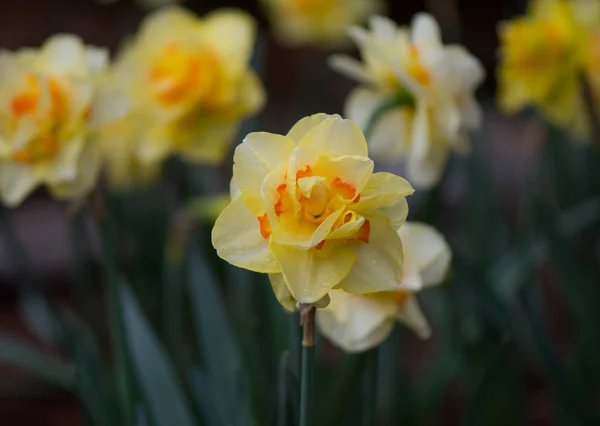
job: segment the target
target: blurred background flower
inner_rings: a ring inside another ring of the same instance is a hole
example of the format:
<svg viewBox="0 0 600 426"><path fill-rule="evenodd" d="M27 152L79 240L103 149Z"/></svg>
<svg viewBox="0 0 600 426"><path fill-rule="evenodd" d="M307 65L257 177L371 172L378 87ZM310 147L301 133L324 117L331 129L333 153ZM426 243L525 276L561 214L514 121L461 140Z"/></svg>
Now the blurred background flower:
<svg viewBox="0 0 600 426"><path fill-rule="evenodd" d="M362 86L353 91L346 102L345 109L346 116L356 121L368 133L373 157L384 162L407 158L407 178L418 188L429 188L437 184L442 176L450 151L469 152L468 130L476 129L480 125L481 112L473 93L483 79L484 72L478 61L460 46L443 46L438 25L430 15L419 14L414 17L410 32L405 28L398 28L394 22L384 17L375 16L370 19L370 32L358 27L348 29L351 36L360 49L364 65L347 56L334 56L330 64L340 72L360 82Z"/></svg>
<svg viewBox="0 0 600 426"><path fill-rule="evenodd" d="M427 286L440 284L445 277L450 263L451 253L446 241L433 227L420 223L406 222L398 231L402 241L404 256L403 273L399 290L359 295L353 295L341 290L333 290L330 294L331 302L326 308L317 310L317 323L324 335L336 345L349 352L361 352L372 348L382 343L390 334L396 321L401 322L416 333L421 338L428 338L432 331L420 308L415 293Z"/></svg>
<svg viewBox="0 0 600 426"><path fill-rule="evenodd" d="M327 46L333 47L348 44L347 31L349 26L363 23L371 14L383 12L386 4L380 0L260 0L270 18L273 28L278 39L285 45L304 45Z"/></svg>

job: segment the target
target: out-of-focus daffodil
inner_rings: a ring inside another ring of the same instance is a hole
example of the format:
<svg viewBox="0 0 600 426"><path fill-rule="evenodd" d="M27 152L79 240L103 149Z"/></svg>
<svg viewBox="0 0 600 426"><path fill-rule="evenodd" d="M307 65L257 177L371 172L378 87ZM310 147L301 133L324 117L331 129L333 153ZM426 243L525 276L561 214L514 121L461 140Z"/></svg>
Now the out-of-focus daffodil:
<svg viewBox="0 0 600 426"><path fill-rule="evenodd" d="M537 106L551 122L572 131L579 138L585 138L589 131L589 123L582 95L581 79L586 65L590 60L590 29L593 25L594 17L599 18L597 0L537 0L532 2L528 15L500 24L499 31L501 45L498 71L499 87L499 102L502 109L510 114L527 106Z"/></svg>
<svg viewBox="0 0 600 426"><path fill-rule="evenodd" d="M346 102L345 115L370 133L368 137L373 158L385 161L396 161L404 157L407 162L407 179L418 188L429 188L439 181L451 150L463 153L469 150L467 131L479 127L481 112L473 93L485 74L479 62L462 47L457 45L444 46L441 41L439 27L430 15L422 13L415 16L410 30L397 27L394 22L386 18L377 16L371 18L370 31L356 27L351 28L350 35L359 47L363 60L363 64L350 57L335 55L330 64L340 72L360 82L361 86L353 91Z"/></svg>
<svg viewBox="0 0 600 426"><path fill-rule="evenodd" d="M337 45L348 42L346 31L349 26L360 24L371 14L381 12L385 4L380 0L262 0L269 15L277 37L286 45Z"/></svg>
<svg viewBox="0 0 600 426"><path fill-rule="evenodd" d="M373 173L373 163L368 157L367 143L359 127L351 121L342 119L336 115L317 114L300 120L285 136L267 133L250 133L235 150L232 189L232 202L217 219L212 234L212 240L219 256L234 265L257 272L268 273L276 296L283 306L291 310L299 303L327 303L327 295L334 287L356 294L393 290L399 285L402 272L402 242L396 231L405 220L408 211L406 196L412 194L413 188L403 179L390 173Z"/></svg>
<svg viewBox="0 0 600 426"><path fill-rule="evenodd" d="M428 323L420 308L415 293L425 287L442 282L450 262L451 252L444 238L433 228L424 224L407 222L400 228L399 233L403 243L404 257L404 271L401 284L398 290L360 295L354 295L341 290L334 290L329 293L331 301L328 307L317 311L317 324L326 337L344 350L350 352L360 352L376 346L383 342L391 332L397 320L412 329L420 338L427 338L431 333Z"/></svg>
<svg viewBox="0 0 600 426"><path fill-rule="evenodd" d="M46 185L54 196L63 199L80 197L90 190L94 184L99 170L99 151L93 137L100 126L116 118L123 107L116 104L110 108L105 104L109 94L103 94L100 85L108 63L108 53L103 49L86 46L76 36L59 35L51 38L39 49L23 49L16 52L0 52L0 161L0 196L4 204L12 206L17 205L39 185Z"/></svg>
<svg viewBox="0 0 600 426"><path fill-rule="evenodd" d="M238 130L241 120L258 111L264 103L263 88L254 72L248 66L255 39L255 24L252 18L243 12L234 10L221 10L210 13L201 19L181 8L171 7L152 14L143 25L139 35L123 49L116 61L111 77L113 84L128 94L131 106L129 114L102 134L102 144L108 165L108 178L115 187L123 187L145 178L152 178L165 158L173 152L190 161L214 164L221 162Z"/></svg>

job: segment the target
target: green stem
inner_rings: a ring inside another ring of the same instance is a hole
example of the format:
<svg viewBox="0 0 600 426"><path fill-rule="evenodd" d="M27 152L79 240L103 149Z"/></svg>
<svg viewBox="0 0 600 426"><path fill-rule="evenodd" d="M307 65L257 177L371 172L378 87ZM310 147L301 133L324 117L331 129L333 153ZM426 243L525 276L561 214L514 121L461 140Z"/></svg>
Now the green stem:
<svg viewBox="0 0 600 426"><path fill-rule="evenodd" d="M376 124L382 116L393 109L408 106L414 106L414 101L408 92L400 90L395 94L382 101L373 112L370 117L364 132L365 138L368 140L372 133Z"/></svg>
<svg viewBox="0 0 600 426"><path fill-rule="evenodd" d="M315 309L312 305L301 305L301 320L303 327L302 354L301 389L300 408L300 426L316 426L315 409L315 331L314 327Z"/></svg>
<svg viewBox="0 0 600 426"><path fill-rule="evenodd" d="M375 418L377 398L377 385L378 363L378 348L370 350L363 355L366 359L366 364L363 373L363 395L362 399L363 403L362 420L362 426L370 426L375 424Z"/></svg>
<svg viewBox="0 0 600 426"><path fill-rule="evenodd" d="M120 293L116 265L115 253L116 241L116 230L109 214L100 219L99 225L101 238L102 254L108 288L108 312L111 331L112 346L115 365L115 378L119 400L121 406L122 422L122 426L128 426L133 424L133 417L127 361L123 312L123 306Z"/></svg>

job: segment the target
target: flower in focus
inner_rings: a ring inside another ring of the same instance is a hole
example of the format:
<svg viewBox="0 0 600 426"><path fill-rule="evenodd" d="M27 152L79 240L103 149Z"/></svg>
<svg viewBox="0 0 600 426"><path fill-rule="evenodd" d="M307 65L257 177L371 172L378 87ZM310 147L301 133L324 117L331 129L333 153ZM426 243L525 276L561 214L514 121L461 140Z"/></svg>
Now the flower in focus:
<svg viewBox="0 0 600 426"><path fill-rule="evenodd" d="M212 12L201 19L181 8L171 7L157 12L147 19L137 37L120 52L111 74L112 84L127 94L131 105L130 111L121 121L106 129L101 136L103 151L108 164L108 178L114 187L125 187L142 180L152 179L156 174L163 160L175 152L190 161L216 165L223 160L242 120L260 110L264 102L263 88L254 72L248 67L255 39L255 24L250 16L241 11L223 10Z"/></svg>
<svg viewBox="0 0 600 426"><path fill-rule="evenodd" d="M527 15L501 24L499 28L500 47L500 63L498 68L499 90L499 102L502 109L509 113L515 112L527 106L537 106L549 120L560 126L571 130L576 136L585 137L589 130L582 94L581 77L585 64L589 59L589 36L590 16L600 16L592 9L597 8L597 1L583 0L537 0L532 3Z"/></svg>
<svg viewBox="0 0 600 426"><path fill-rule="evenodd" d="M359 295L350 294L342 290L334 290L330 292L330 303L326 308L317 310L317 323L324 336L347 352L360 352L376 346L383 342L391 332L397 320L411 329L421 338L428 338L431 333L428 323L420 308L415 293L428 286L442 283L450 262L451 252L444 238L433 228L425 224L407 222L400 228L399 233L403 243L404 257L404 271L401 283L398 290Z"/></svg>
<svg viewBox="0 0 600 426"><path fill-rule="evenodd" d="M334 287L357 294L396 289L402 274L402 243L396 231L405 220L408 210L406 197L414 191L407 181L390 173L373 173L373 162L369 159L366 140L357 125L336 115L317 114L300 120L285 136L261 132L249 134L235 151L232 187L232 202L217 219L212 234L212 240L219 256L233 265L261 273L268 273L277 298L286 309L294 310L297 303L327 303L327 295Z"/></svg>
<svg viewBox="0 0 600 426"><path fill-rule="evenodd" d="M368 134L370 148L373 158L384 161L396 161L405 157L407 164L407 179L418 188L430 188L440 180L450 150L462 153L469 150L467 131L479 127L481 110L474 98L474 91L483 79L484 72L480 62L459 45L442 45L438 24L430 15L422 13L415 16L410 30L397 27L394 22L386 18L377 16L371 18L370 31L356 27L351 28L350 35L357 44L363 59L362 63L350 57L335 55L330 64L340 72L360 82L361 86L351 93L345 105L345 115L359 124ZM386 110L381 110L383 105L387 105Z"/></svg>
<svg viewBox="0 0 600 426"><path fill-rule="evenodd" d="M78 37L67 35L59 35L51 38L39 49L23 49L16 52L0 51L0 101L3 106L0 111L0 197L5 205L16 206L39 185L46 185L55 197L63 199L80 197L92 188L96 180L99 168L99 152L93 136L100 126L115 118L120 108L108 109L102 101L101 84L108 62L108 53L103 49L84 45Z"/></svg>
<svg viewBox="0 0 600 426"><path fill-rule="evenodd" d="M372 14L382 11L384 4L381 0L262 0L269 15L277 37L284 43L290 45L298 45L315 44L332 45L343 44L348 41L346 31L349 26L359 24Z"/></svg>

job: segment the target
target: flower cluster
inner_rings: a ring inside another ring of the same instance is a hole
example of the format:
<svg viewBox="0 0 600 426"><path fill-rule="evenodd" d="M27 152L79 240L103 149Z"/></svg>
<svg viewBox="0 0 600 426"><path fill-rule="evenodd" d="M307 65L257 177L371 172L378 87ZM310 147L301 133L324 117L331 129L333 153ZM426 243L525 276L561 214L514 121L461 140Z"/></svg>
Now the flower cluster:
<svg viewBox="0 0 600 426"><path fill-rule="evenodd" d="M589 79L596 98L600 98L600 86L598 82L598 50L600 23L600 2L593 0L533 0L528 15L500 24L499 31L501 45L498 71L499 87L499 105L505 111L511 113L531 105L538 107L548 119L558 125L570 130L579 138L586 138L590 130L589 117L585 110L583 94L582 75Z"/></svg>
<svg viewBox="0 0 600 426"><path fill-rule="evenodd" d="M367 142L357 124L334 115L318 114L300 120L285 136L266 133L250 133L235 150L232 189L232 202L217 219L212 234L213 243L219 256L234 265L258 272L268 273L274 290L280 302L288 309L295 309L296 303L328 303L328 293L334 288L357 294L394 290L399 286L402 274L402 243L397 231L405 220L408 211L406 196L412 194L413 189L404 179L388 173L373 173L373 163L368 157Z"/></svg>
<svg viewBox="0 0 600 426"><path fill-rule="evenodd" d="M370 20L370 31L356 27L350 28L350 35L359 47L364 63L349 57L336 55L331 62L334 69L362 83L348 98L345 108L345 115L359 124L368 134L371 152L374 158L383 161L391 161L407 158L407 179L418 188L429 188L438 182L444 169L450 150L463 153L469 149L467 131L478 127L481 113L473 93L482 80L484 72L479 62L462 47L457 45L444 46L441 41L439 28L433 18L426 14L419 14L414 17L411 30L397 27L395 23L387 18L376 16Z"/></svg>

